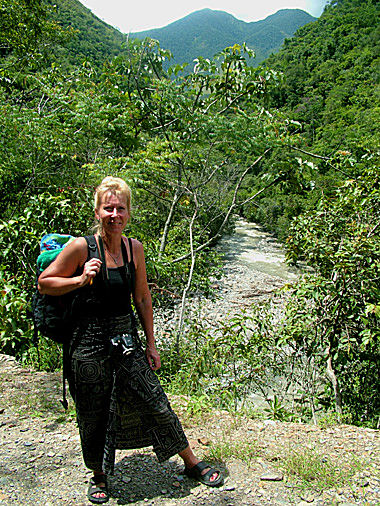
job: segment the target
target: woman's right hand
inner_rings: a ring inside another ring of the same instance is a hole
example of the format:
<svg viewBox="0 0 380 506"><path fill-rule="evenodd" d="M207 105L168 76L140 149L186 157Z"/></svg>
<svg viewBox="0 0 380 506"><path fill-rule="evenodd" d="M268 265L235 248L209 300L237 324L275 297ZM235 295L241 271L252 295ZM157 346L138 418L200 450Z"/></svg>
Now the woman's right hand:
<svg viewBox="0 0 380 506"><path fill-rule="evenodd" d="M97 258L92 258L84 264L83 268L83 272L81 276L81 282L80 286L85 286L90 283L99 272L102 264L101 260Z"/></svg>

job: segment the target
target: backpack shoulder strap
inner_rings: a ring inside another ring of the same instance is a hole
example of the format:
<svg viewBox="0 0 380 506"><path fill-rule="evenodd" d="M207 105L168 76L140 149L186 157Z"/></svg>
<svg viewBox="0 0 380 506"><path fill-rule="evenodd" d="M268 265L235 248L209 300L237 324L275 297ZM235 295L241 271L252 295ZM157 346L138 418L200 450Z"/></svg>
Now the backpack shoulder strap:
<svg viewBox="0 0 380 506"><path fill-rule="evenodd" d="M131 267L130 270L131 274L132 290L134 292L136 280L136 274L133 256L133 251L132 242L131 238L128 238L129 247L130 253L130 263Z"/></svg>
<svg viewBox="0 0 380 506"><path fill-rule="evenodd" d="M128 256L124 239L122 236L121 244L121 248L123 256L123 259L126 266L129 264L133 263L133 255L132 242L131 238L127 238L128 243L129 247L130 254L130 258L128 261Z"/></svg>
<svg viewBox="0 0 380 506"><path fill-rule="evenodd" d="M121 273L123 281L126 285L128 284L127 275L130 279L131 283L130 286L133 293L135 284L135 270L133 261L133 257L132 242L130 238L127 239L128 241L130 252L130 258L128 262L128 256L126 247L124 239L122 237L121 242L121 247L124 263L124 269L122 269Z"/></svg>
<svg viewBox="0 0 380 506"><path fill-rule="evenodd" d="M101 270L100 270L103 280L107 287L108 283L108 273L106 265L105 258L103 243L101 237L99 237L99 247L96 239L94 235L89 236L84 237L87 243L88 249L88 255L87 260L90 260L92 258L99 258L102 262Z"/></svg>
<svg viewBox="0 0 380 506"><path fill-rule="evenodd" d="M133 254L132 241L130 237L129 236L128 241L130 253L130 262L133 263Z"/></svg>
<svg viewBox="0 0 380 506"><path fill-rule="evenodd" d="M97 243L94 235L90 235L92 236L86 236L84 237L87 243L88 249L88 257L89 259L94 258L99 258L99 255Z"/></svg>

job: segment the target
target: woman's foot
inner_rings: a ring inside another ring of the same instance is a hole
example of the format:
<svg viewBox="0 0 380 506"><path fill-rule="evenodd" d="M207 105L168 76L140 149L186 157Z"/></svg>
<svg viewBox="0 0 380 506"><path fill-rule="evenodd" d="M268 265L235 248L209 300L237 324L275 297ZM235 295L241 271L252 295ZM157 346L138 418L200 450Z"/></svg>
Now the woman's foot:
<svg viewBox="0 0 380 506"><path fill-rule="evenodd" d="M103 473L94 473L94 476L91 478L89 488L88 486L87 496L89 500L93 503L98 504L102 504L108 502L109 498L107 487L107 476Z"/></svg>
<svg viewBox="0 0 380 506"><path fill-rule="evenodd" d="M209 486L218 486L222 484L224 480L222 474L219 470L215 469L201 461L195 456L189 445L184 450L179 453L179 456L183 459L185 466L185 474Z"/></svg>
<svg viewBox="0 0 380 506"><path fill-rule="evenodd" d="M214 468L202 461L200 461L191 467L185 467L185 474L190 477L209 487L216 487L222 485L224 481L221 471Z"/></svg>

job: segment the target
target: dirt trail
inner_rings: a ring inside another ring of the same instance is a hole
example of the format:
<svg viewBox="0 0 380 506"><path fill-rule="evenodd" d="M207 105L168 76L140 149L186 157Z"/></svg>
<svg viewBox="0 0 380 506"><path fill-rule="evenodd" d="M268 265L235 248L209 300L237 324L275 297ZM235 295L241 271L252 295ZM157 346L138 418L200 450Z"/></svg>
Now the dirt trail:
<svg viewBox="0 0 380 506"><path fill-rule="evenodd" d="M379 431L344 425L323 429L312 425L253 420L242 417L233 417L224 412L216 411L197 421L188 417L185 398L174 397L171 401L182 420L191 444L198 455L206 456L212 448L224 448L223 454L236 453L222 462L227 478L224 486L218 489L210 489L183 477L181 462L175 458L163 464L158 464L151 449L118 452L116 472L111 481L111 498L108 504L195 505L322 505L339 504L346 506L355 504L370 505L380 504L379 449ZM86 505L86 484L90 476L82 463L79 440L72 410L67 416L59 406L61 374L34 372L21 368L12 358L0 354L0 373L2 388L0 406L0 505ZM295 450L300 454L320 455L321 462L329 460L343 474L354 468L352 478L337 477L334 486L320 489L317 480L314 485L307 487L283 470L282 461ZM250 450L250 466L243 459Z"/></svg>

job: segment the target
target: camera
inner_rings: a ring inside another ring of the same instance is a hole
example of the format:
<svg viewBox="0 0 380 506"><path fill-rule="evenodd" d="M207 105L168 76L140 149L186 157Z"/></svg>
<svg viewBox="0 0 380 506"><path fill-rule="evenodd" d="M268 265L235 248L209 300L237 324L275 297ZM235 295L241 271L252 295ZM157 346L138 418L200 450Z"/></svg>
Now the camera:
<svg viewBox="0 0 380 506"><path fill-rule="evenodd" d="M134 339L132 334L130 334L126 333L126 334L117 335L111 339L111 344L116 347L121 346L123 354L127 355L131 353L135 350L135 344Z"/></svg>

